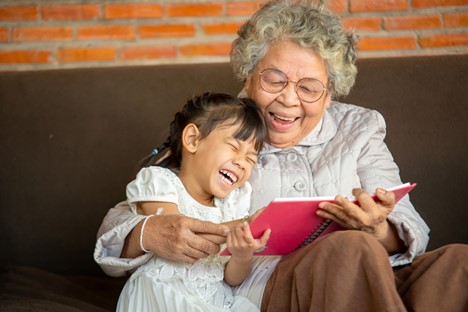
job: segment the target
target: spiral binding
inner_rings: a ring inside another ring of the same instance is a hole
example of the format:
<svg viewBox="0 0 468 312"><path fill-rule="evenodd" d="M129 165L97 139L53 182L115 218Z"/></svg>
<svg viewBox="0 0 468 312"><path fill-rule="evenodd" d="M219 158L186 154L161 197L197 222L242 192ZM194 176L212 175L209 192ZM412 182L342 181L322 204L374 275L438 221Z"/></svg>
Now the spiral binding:
<svg viewBox="0 0 468 312"><path fill-rule="evenodd" d="M299 245L295 250L299 249L311 243L331 224L332 220L328 219L327 219L321 223L312 231L306 237Z"/></svg>

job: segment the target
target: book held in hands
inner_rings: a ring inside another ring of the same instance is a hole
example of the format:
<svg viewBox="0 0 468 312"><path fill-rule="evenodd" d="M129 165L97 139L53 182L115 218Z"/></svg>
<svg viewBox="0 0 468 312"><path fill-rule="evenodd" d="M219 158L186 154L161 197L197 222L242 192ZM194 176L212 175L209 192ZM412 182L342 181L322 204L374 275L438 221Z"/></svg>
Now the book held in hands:
<svg viewBox="0 0 468 312"><path fill-rule="evenodd" d="M270 237L264 249L258 251L254 254L260 256L286 255L302 247L311 243L318 238L328 233L338 230L343 230L343 228L335 222L321 217L316 214L320 202L334 202L334 197L310 197L278 198L271 201L263 211L254 219L250 225L251 232L254 238L260 238L266 229L271 229ZM416 186L415 184L406 183L386 190L393 191L395 195L395 204ZM230 254L227 248L222 251L220 255L227 256ZM377 198L375 194L371 195L375 200ZM353 203L359 204L354 198Z"/></svg>

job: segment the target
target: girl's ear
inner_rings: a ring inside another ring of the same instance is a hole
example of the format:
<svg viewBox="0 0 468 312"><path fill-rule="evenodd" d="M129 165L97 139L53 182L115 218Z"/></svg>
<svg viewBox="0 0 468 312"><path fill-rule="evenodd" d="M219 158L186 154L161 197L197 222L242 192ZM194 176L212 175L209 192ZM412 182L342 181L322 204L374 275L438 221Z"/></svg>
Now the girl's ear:
<svg viewBox="0 0 468 312"><path fill-rule="evenodd" d="M182 144L183 148L192 153L196 152L198 145L200 132L198 128L195 124L191 123L184 128L184 129L182 133Z"/></svg>

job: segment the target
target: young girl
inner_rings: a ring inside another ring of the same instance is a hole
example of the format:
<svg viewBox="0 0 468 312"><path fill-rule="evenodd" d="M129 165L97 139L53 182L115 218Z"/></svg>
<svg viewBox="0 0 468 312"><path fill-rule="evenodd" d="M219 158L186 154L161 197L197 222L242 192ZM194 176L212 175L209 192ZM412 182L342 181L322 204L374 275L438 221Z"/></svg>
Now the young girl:
<svg viewBox="0 0 468 312"><path fill-rule="evenodd" d="M140 233L144 233L145 222L156 214L183 214L194 218L217 223L226 223L231 229L227 237L227 245L232 257L210 256L191 264L171 262L155 255L147 264L141 267L130 277L120 295L117 311L258 311L257 307L247 299L239 296L233 297L230 286L237 286L250 274L253 252L265 246L269 236L269 230L257 241L252 236L246 219L250 204L251 185L247 182L267 134L261 114L253 101L215 93L206 93L189 101L175 117L171 124L169 136L166 142L152 153L146 160L148 166L141 169L134 180L127 187L127 199L133 212L147 215ZM147 251L143 245L143 237L139 237L141 249Z"/></svg>

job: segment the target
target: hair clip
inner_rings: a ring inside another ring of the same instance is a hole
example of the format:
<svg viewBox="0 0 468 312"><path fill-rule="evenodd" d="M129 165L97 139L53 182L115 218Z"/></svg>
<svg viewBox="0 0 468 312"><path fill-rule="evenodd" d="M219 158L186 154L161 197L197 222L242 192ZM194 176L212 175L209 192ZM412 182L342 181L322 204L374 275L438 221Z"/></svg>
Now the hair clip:
<svg viewBox="0 0 468 312"><path fill-rule="evenodd" d="M155 149L151 152L151 156L152 154L153 156L157 154L158 154L158 150L156 149Z"/></svg>

